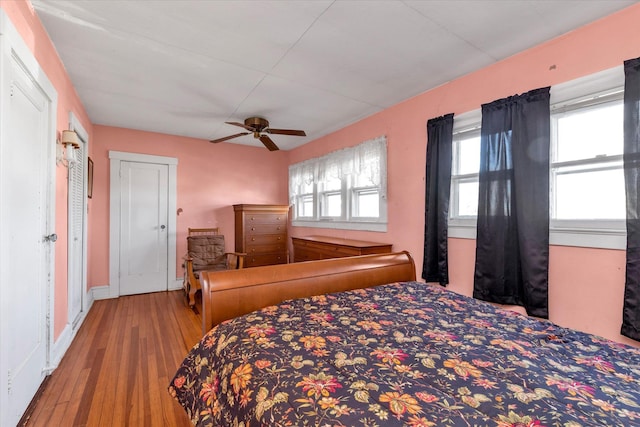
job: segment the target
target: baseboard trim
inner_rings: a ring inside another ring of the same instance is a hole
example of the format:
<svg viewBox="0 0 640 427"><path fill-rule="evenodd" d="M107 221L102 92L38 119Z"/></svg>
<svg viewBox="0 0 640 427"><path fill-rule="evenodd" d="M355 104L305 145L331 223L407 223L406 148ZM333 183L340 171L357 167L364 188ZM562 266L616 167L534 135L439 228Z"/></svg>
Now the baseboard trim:
<svg viewBox="0 0 640 427"><path fill-rule="evenodd" d="M169 284L168 290L170 291L179 290L183 288L183 284L184 280L181 276L181 278L176 278L174 282Z"/></svg>
<svg viewBox="0 0 640 427"><path fill-rule="evenodd" d="M52 351L50 360L46 369L46 375L51 374L57 367L61 360L64 355L71 344L74 335L71 324L67 323L67 324L58 338L53 345Z"/></svg>
<svg viewBox="0 0 640 427"><path fill-rule="evenodd" d="M106 285L107 286L100 286L92 287L91 290L93 300L98 300L109 299L113 298L110 294L110 286Z"/></svg>
<svg viewBox="0 0 640 427"><path fill-rule="evenodd" d="M58 338L53 345L48 366L46 369L46 374L49 375L55 370L66 353L86 318L88 313L92 307L94 299L91 291L86 293L87 303L85 309L81 312L75 327L70 323L67 324Z"/></svg>

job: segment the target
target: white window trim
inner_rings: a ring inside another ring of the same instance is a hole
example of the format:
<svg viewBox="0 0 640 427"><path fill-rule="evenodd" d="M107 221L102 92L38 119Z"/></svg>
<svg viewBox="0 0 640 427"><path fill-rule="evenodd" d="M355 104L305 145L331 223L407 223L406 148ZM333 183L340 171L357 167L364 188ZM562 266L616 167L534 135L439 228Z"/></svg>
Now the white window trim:
<svg viewBox="0 0 640 427"><path fill-rule="evenodd" d="M550 220L550 227L549 244L556 246L584 247L622 250L626 249L626 224L625 220L605 221L596 221L574 220L568 221ZM593 94L614 93L620 91L624 85L624 74L622 66L610 69L557 85L553 86L551 90L551 114L564 110L577 103L587 103L592 99L597 102ZM476 239L477 217L460 217L458 218L449 218L448 231L448 236L452 238ZM454 117L454 134L481 127L481 108Z"/></svg>

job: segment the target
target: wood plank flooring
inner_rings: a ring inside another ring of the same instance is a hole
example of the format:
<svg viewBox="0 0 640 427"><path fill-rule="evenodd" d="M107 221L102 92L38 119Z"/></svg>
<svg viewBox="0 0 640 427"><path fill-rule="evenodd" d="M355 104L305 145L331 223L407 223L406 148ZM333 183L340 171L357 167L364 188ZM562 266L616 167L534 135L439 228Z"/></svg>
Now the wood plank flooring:
<svg viewBox="0 0 640 427"><path fill-rule="evenodd" d="M186 414L176 401L168 394L167 387L179 365L191 347L200 339L201 318L186 305L182 291L173 291L122 297L116 299L95 301L75 339L58 367L49 378L25 425L30 426L177 426L191 426Z"/></svg>

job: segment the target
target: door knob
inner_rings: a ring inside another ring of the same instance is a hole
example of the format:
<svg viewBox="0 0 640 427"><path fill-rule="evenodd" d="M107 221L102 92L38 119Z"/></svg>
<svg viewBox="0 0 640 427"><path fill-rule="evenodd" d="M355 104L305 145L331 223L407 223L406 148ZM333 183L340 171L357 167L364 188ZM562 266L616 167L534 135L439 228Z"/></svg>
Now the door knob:
<svg viewBox="0 0 640 427"><path fill-rule="evenodd" d="M58 237L56 233L55 233L48 235L44 236L44 241L52 242L56 242Z"/></svg>
<svg viewBox="0 0 640 427"><path fill-rule="evenodd" d="M162 230L163 230L167 227L165 225L161 225L160 228Z"/></svg>

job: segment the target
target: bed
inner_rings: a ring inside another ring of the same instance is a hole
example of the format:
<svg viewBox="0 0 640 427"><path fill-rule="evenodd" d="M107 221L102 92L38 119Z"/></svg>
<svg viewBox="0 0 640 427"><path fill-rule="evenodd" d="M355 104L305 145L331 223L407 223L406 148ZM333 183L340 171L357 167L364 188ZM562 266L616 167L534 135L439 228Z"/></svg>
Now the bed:
<svg viewBox="0 0 640 427"><path fill-rule="evenodd" d="M203 339L190 351L169 385L169 392L178 400L196 426L528 426L640 426L640 350L632 347L528 317L415 280L415 266L409 254L404 252L207 273L203 281Z"/></svg>

